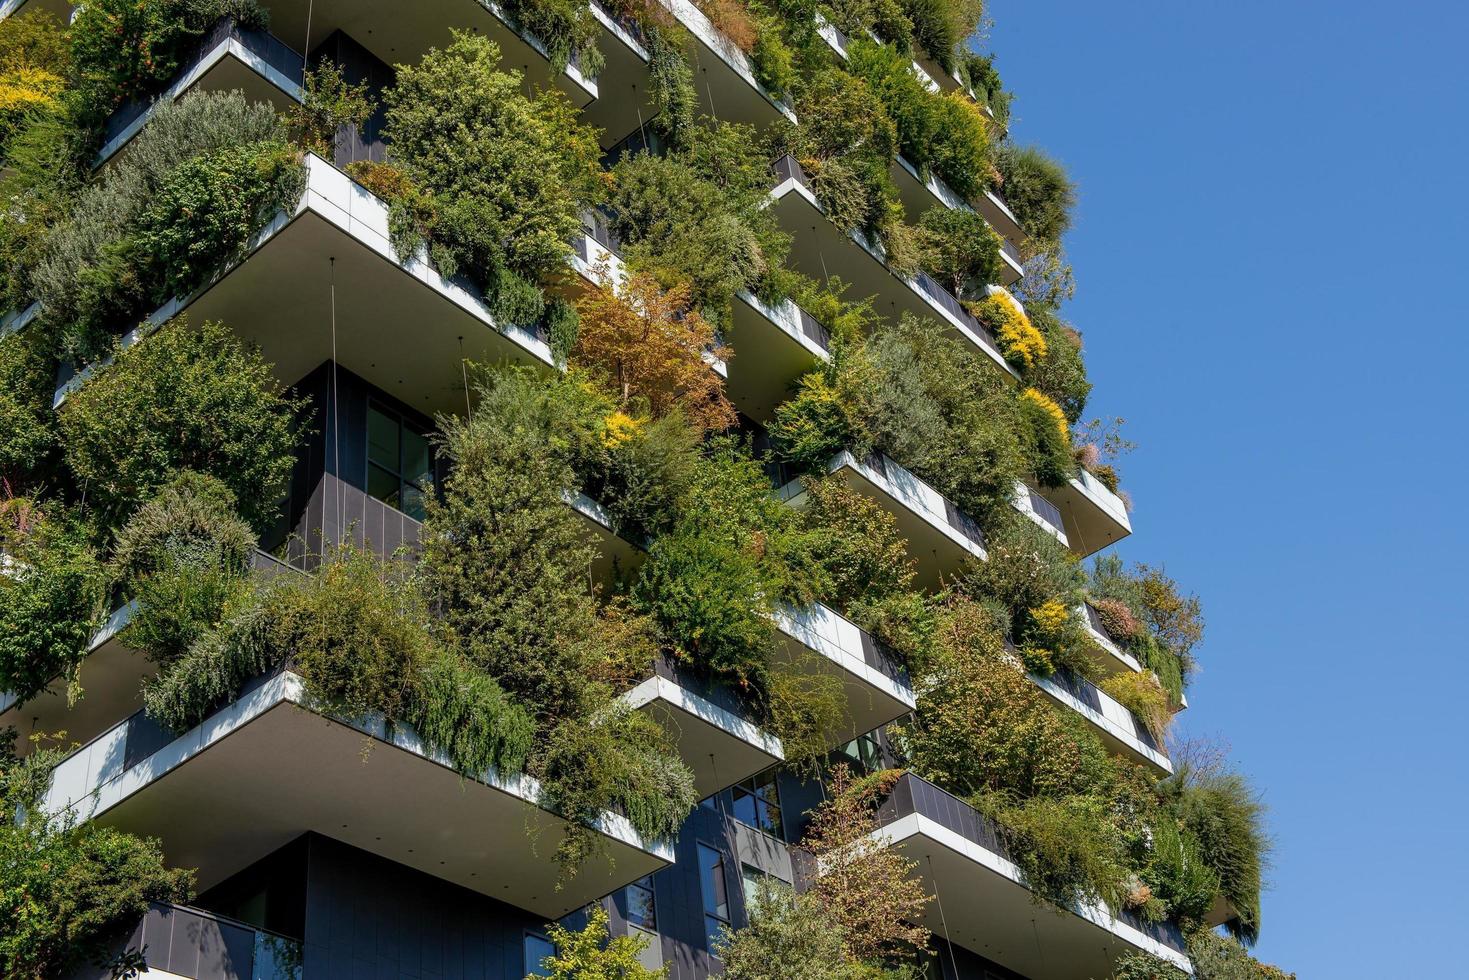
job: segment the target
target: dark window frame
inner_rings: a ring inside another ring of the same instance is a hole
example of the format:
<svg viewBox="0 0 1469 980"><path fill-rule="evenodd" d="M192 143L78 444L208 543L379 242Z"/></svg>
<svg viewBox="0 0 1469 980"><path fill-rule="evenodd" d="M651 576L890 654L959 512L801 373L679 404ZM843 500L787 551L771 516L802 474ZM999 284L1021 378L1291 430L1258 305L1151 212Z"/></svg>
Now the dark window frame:
<svg viewBox="0 0 1469 980"><path fill-rule="evenodd" d="M364 471L363 488L368 495L418 520L422 520L421 508L412 508L408 502L410 489L417 493L419 499L424 500L434 492L435 459L429 430L419 424L406 413L371 394L367 399L366 443L363 460ZM397 461L391 468L374 458L372 439L372 422L374 413L394 422L397 427ZM408 432L425 441L427 455L426 466L422 475L417 480L408 476L405 456ZM372 491L374 470L397 482L396 501L382 497Z"/></svg>

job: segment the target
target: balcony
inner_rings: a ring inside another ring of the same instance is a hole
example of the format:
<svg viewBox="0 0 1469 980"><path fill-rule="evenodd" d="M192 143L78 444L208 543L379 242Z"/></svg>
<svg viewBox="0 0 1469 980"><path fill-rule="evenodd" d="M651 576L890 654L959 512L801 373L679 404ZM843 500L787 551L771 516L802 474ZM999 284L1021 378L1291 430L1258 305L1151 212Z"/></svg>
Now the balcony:
<svg viewBox="0 0 1469 980"><path fill-rule="evenodd" d="M174 100L191 91L226 92L238 89L250 102L268 102L282 113L299 99L304 67L303 56L267 31L241 28L231 17L221 20L200 42L193 57L185 60L175 81L152 101L132 101L117 110L106 122L103 137L103 145L96 158L96 165L100 166L111 160L146 124L156 104Z"/></svg>
<svg viewBox="0 0 1469 980"><path fill-rule="evenodd" d="M128 345L173 317L186 313L193 324L219 319L243 339L256 344L284 383L290 384L330 358L386 391L397 393L426 415L462 408L465 399L462 361L531 363L553 368L553 359L543 331L495 322L478 292L466 281L445 279L430 267L422 252L405 263L398 260L389 241L387 205L324 160L308 155L306 187L296 208L278 214L256 237L246 256L194 293L169 301L123 338ZM57 405L95 369L91 368L67 380L57 391Z"/></svg>
<svg viewBox="0 0 1469 980"><path fill-rule="evenodd" d="M1056 980L1108 976L1120 955L1139 950L1159 957L1188 972L1192 972L1183 937L1172 924L1150 924L1129 913L1118 915L1095 904L1061 911L1039 906L1004 844L1000 828L968 804L911 772L901 776L878 811L881 828L874 834L917 864L916 872L938 901L929 904L923 923L937 934L1035 980Z"/></svg>
<svg viewBox="0 0 1469 980"><path fill-rule="evenodd" d="M1061 666L1049 678L1031 674L1031 680L1057 703L1078 713L1090 723L1110 751L1135 762L1147 765L1161 775L1173 773L1173 766L1163 747L1136 715L1088 680Z"/></svg>
<svg viewBox="0 0 1469 980"><path fill-rule="evenodd" d="M1128 672L1140 672L1144 669L1139 661L1112 638L1106 629L1097 610L1088 602L1084 602L1078 613L1090 637L1103 654L1098 659L1099 664L1107 675Z"/></svg>
<svg viewBox="0 0 1469 980"><path fill-rule="evenodd" d="M0 4L0 20L17 14L25 10L34 10L38 9L48 11L56 16L64 23L70 19L73 4L67 0L3 0Z"/></svg>
<svg viewBox="0 0 1469 980"><path fill-rule="evenodd" d="M174 738L139 712L109 729L57 766L45 804L49 813L68 813L133 833L161 838L170 864L198 868L198 887L206 889L308 831L316 830L399 863L553 919L673 862L669 843L642 840L623 816L605 813L598 826L606 851L558 889L555 863L546 860L569 825L537 804L542 791L534 778L487 773L468 779L450 767L446 759L428 749L410 727L375 716L350 720L323 715L311 707L301 677L285 671L254 682L238 699L183 735ZM540 842L536 849L520 836L528 829Z"/></svg>
<svg viewBox="0 0 1469 980"><path fill-rule="evenodd" d="M28 753L31 747L29 735L65 733L67 743L84 743L142 707L141 682L155 673L155 664L123 643L119 635L131 620L136 608L133 603L118 605L95 635L79 668L79 681L85 695L69 705L66 680L57 677L42 693L20 703L11 692L0 693L0 730L13 726L18 734L17 752ZM251 565L258 570L267 571L285 567L268 555L257 551Z"/></svg>
<svg viewBox="0 0 1469 980"><path fill-rule="evenodd" d="M147 973L190 980L300 980L302 975L303 943L279 934L201 910L162 903L152 903L148 913L127 934L109 945L105 956L114 956L127 950L146 951ZM90 964L68 973L64 980L110 980L114 976L109 968Z"/></svg>
<svg viewBox="0 0 1469 980"><path fill-rule="evenodd" d="M1063 520L1064 540L1078 557L1086 557L1114 544L1132 533L1127 507L1120 497L1110 490L1088 471L1081 469L1078 475L1060 487L1047 490L1048 497L1059 509Z"/></svg>
<svg viewBox="0 0 1469 980"><path fill-rule="evenodd" d="M1069 546L1068 537L1063 528L1064 523L1060 509L1038 490L1023 482L1016 484L1015 496L1012 498L1015 508L1042 529L1053 536L1064 546Z"/></svg>
<svg viewBox="0 0 1469 980"><path fill-rule="evenodd" d="M797 270L824 282L833 275L854 286L860 295L872 295L874 311L897 320L904 312L937 320L1009 375L1017 376L988 332L951 294L923 271L909 280L888 267L882 247L859 231L843 232L828 221L804 172L794 158L785 155L774 163L776 185L771 193L773 205L782 227L792 235L791 263Z"/></svg>
<svg viewBox="0 0 1469 980"><path fill-rule="evenodd" d="M918 587L932 589L954 575L970 560L985 560L987 556L983 533L975 522L939 492L879 451L861 459L844 450L828 464L828 472L840 478L846 485L870 498L893 517L916 565ZM800 480L791 480L779 490L782 499L794 506L803 506L806 491Z"/></svg>

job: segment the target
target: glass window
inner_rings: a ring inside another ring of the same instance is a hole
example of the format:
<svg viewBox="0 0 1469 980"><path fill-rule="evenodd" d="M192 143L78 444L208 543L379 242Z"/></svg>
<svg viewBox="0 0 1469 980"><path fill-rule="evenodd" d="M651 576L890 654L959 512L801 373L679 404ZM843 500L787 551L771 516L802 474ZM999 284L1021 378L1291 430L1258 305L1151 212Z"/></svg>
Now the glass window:
<svg viewBox="0 0 1469 980"><path fill-rule="evenodd" d="M746 864L742 864L742 883L747 917L752 916L756 910L759 899L762 884L770 880L772 876L760 869Z"/></svg>
<svg viewBox="0 0 1469 980"><path fill-rule="evenodd" d="M881 768L881 751L875 734L868 733L842 746L841 752L852 764L858 773L872 773Z"/></svg>
<svg viewBox="0 0 1469 980"><path fill-rule="evenodd" d="M703 844L698 844L698 851L706 935L706 948L712 952L724 926L730 922L727 884L725 879L723 858L718 850Z"/></svg>
<svg viewBox="0 0 1469 980"><path fill-rule="evenodd" d="M555 955L555 947L546 937L533 933L526 933L524 937L524 970L528 976L551 976L550 970L543 965L544 959Z"/></svg>
<svg viewBox="0 0 1469 980"><path fill-rule="evenodd" d="M656 932L657 927L655 901L651 877L646 877L630 885L625 888L626 908L626 916L629 922L648 930Z"/></svg>
<svg viewBox="0 0 1469 980"><path fill-rule="evenodd" d="M738 784L733 788L734 812L735 818L745 824L783 839L778 790L774 770Z"/></svg>
<svg viewBox="0 0 1469 980"><path fill-rule="evenodd" d="M427 435L403 418L400 414L377 403L369 403L367 426L367 470L366 491L370 495L416 519L423 519L425 511L425 497L432 487L432 455Z"/></svg>

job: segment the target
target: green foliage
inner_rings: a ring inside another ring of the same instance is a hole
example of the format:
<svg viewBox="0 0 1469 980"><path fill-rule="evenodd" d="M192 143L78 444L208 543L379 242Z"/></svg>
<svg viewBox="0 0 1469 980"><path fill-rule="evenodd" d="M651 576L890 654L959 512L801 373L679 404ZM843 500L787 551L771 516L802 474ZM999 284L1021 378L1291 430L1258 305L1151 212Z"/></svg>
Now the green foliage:
<svg viewBox="0 0 1469 980"><path fill-rule="evenodd" d="M548 935L557 952L536 966L547 972L538 972L527 976L547 976L557 980L662 980L667 974L666 968L655 971L642 967L639 955L648 942L647 938L638 934L608 939L608 913L599 904L590 909L586 926L581 931L571 931L558 922L548 927Z"/></svg>
<svg viewBox="0 0 1469 980"><path fill-rule="evenodd" d="M213 322L196 331L175 320L133 346L117 351L115 362L99 372L71 396L61 414L67 464L86 489L88 506L103 527L116 527L181 468L215 476L236 496L241 516L256 530L269 525L290 467L296 439L294 420L300 404L288 398L258 354L240 342L227 327Z"/></svg>
<svg viewBox="0 0 1469 980"><path fill-rule="evenodd" d="M566 0L511 0L504 4L505 12L542 43L550 59L552 70L559 73L574 61L584 78L595 78L606 62L596 42L601 29L590 6Z"/></svg>
<svg viewBox="0 0 1469 980"><path fill-rule="evenodd" d="M1046 345L1046 353L1026 374L1026 381L1060 406L1069 422L1075 424L1083 414L1092 386L1088 378L1082 354L1081 336L1058 317L1051 307L1031 302L1027 307L1027 314L1032 325L1041 333Z"/></svg>
<svg viewBox="0 0 1469 980"><path fill-rule="evenodd" d="M1271 843L1264 829L1265 807L1259 795L1241 774L1223 771L1214 766L1194 767L1185 762L1177 764L1174 774L1161 789L1185 831L1193 837L1200 860L1219 877L1220 894L1237 913L1227 925L1232 935L1243 943L1254 944L1260 932L1260 896Z"/></svg>
<svg viewBox="0 0 1469 980"><path fill-rule="evenodd" d="M122 637L127 646L145 651L157 664L166 665L181 657L194 642L217 623L227 604L238 592L256 541L252 530L234 515L235 496L217 479L183 470L153 499L141 506L118 534L112 565L114 577L138 606Z"/></svg>
<svg viewBox="0 0 1469 980"><path fill-rule="evenodd" d="M781 21L774 17L763 17L760 22L755 45L750 54L753 74L757 81L776 99L788 98L800 83L800 73L796 63L797 55L782 37Z"/></svg>
<svg viewBox="0 0 1469 980"><path fill-rule="evenodd" d="M301 89L301 98L288 109L286 116L292 141L304 150L328 160L334 159L336 138L341 126L361 127L375 110L376 105L365 83L355 85L348 82L334 61L324 60L306 73Z"/></svg>
<svg viewBox="0 0 1469 980"><path fill-rule="evenodd" d="M644 152L625 157L612 168L610 206L613 231L623 243L623 256L633 269L651 273L665 289L687 283L700 314L717 325L728 325L733 294L744 287L761 293L765 277L783 262L790 243L765 205L768 187L767 162L750 127L723 123L711 129L701 128L689 149L660 156Z"/></svg>
<svg viewBox="0 0 1469 980"><path fill-rule="evenodd" d="M137 264L139 274L154 285L146 300L156 305L175 295L185 296L217 270L240 257L258 229L294 196L290 189L299 189L301 169L296 151L283 142L267 141L225 148L191 158L169 174L139 218L136 233L117 253L125 260Z"/></svg>
<svg viewBox="0 0 1469 980"><path fill-rule="evenodd" d="M1077 470L1068 428L1064 427L1064 418L1056 414L1057 406L1040 398L1023 397L1018 400L1020 423L1019 434L1028 472L1033 475L1040 486L1050 488L1065 486Z"/></svg>
<svg viewBox="0 0 1469 980"><path fill-rule="evenodd" d="M977 98L987 106L994 115L995 123L1002 132L1008 128L1012 99L1012 94L1004 89L1002 80L994 65L994 54L983 55L971 50L962 50L958 56L957 69L961 77Z"/></svg>
<svg viewBox="0 0 1469 980"><path fill-rule="evenodd" d="M255 0L91 0L80 8L71 28L73 57L84 118L95 126L127 99L148 99L171 81L198 38L221 16L232 16L245 28L264 28L268 22L267 14Z"/></svg>
<svg viewBox="0 0 1469 980"><path fill-rule="evenodd" d="M1140 872L1140 876L1155 896L1166 903L1170 915L1189 931L1202 925L1220 889L1219 877L1200 856L1198 844L1190 832L1182 828L1173 820L1166 817L1155 822L1151 829L1151 846L1146 865Z"/></svg>
<svg viewBox="0 0 1469 980"><path fill-rule="evenodd" d="M6 204L0 211L0 303L17 311L27 306L36 294L35 273L44 256L50 229L61 222L70 220L77 197L84 183L83 166L75 149L74 129L66 119L47 113L27 113L23 126L11 136L0 172L0 197Z"/></svg>
<svg viewBox="0 0 1469 980"><path fill-rule="evenodd" d="M592 828L608 808L623 812L639 835L647 839L672 839L698 799L689 770L680 761L662 728L648 716L618 704L607 704L588 717L561 723L547 734L543 753L535 760L531 771L543 782L540 803L564 815L572 824L557 843L556 858L564 868L576 868L599 846Z"/></svg>
<svg viewBox="0 0 1469 980"><path fill-rule="evenodd" d="M982 217L973 211L934 206L921 215L918 227L918 241L923 268L959 299L984 298L984 285L999 281L1001 266L999 237Z"/></svg>
<svg viewBox="0 0 1469 980"><path fill-rule="evenodd" d="M1078 714L1057 709L1006 654L1001 615L972 600L954 597L939 613L930 668L919 689L916 719L904 732L914 768L960 796L997 793L1015 799L1083 793L1110 780L1113 766L1103 745Z"/></svg>
<svg viewBox="0 0 1469 980"><path fill-rule="evenodd" d="M963 41L978 28L983 10L982 0L901 0L903 8L913 26L914 41L934 59L945 72L952 72L955 66L956 50Z"/></svg>
<svg viewBox="0 0 1469 980"><path fill-rule="evenodd" d="M103 615L107 578L85 530L73 516L58 508L48 508L49 512L23 527L13 527L5 514L0 519L0 609L0 689L11 692L22 702L38 694L59 675L70 682L69 695L76 695L75 675Z"/></svg>
<svg viewBox="0 0 1469 980"><path fill-rule="evenodd" d="M425 741L443 750L460 773L480 779L490 770L504 775L523 771L533 743L534 726L524 709L508 697L494 680L465 661L458 652L443 647L418 669L405 715Z"/></svg>
<svg viewBox="0 0 1469 980"><path fill-rule="evenodd" d="M913 26L900 0L828 0L823 5L823 13L849 37L864 38L871 32L891 43L900 51L909 51L912 43Z"/></svg>
<svg viewBox="0 0 1469 980"><path fill-rule="evenodd" d="M56 416L51 407L55 376L53 361L48 357L39 331L21 331L0 336L0 482L6 494L28 493L48 475L59 447Z"/></svg>
<svg viewBox="0 0 1469 980"><path fill-rule="evenodd" d="M236 254L268 216L298 199L304 172L283 154L284 128L267 103L249 104L241 93L191 93L177 102L160 103L149 123L119 159L77 197L71 220L56 225L47 236L33 278L34 291L43 306L42 325L58 336L61 354L85 363L105 352L109 336L129 327L174 294L191 292L221 262ZM186 269L174 269L149 258L151 248L167 248L172 259L186 262Z"/></svg>
<svg viewBox="0 0 1469 980"><path fill-rule="evenodd" d="M1236 939L1224 937L1210 930L1198 930L1188 936L1188 951L1195 968L1195 976L1200 980L1294 980L1296 974L1289 974L1275 966L1262 963L1251 956Z"/></svg>
<svg viewBox="0 0 1469 980"><path fill-rule="evenodd" d="M70 50L66 28L51 11L29 8L5 18L0 24L0 160L7 160L13 139L38 118L53 118L63 114L62 90L65 77L70 71Z"/></svg>
<svg viewBox="0 0 1469 980"><path fill-rule="evenodd" d="M521 73L500 71L498 45L483 37L457 31L449 48L432 50L415 66L400 66L396 86L387 92L385 138L391 146L390 157L422 194L391 204L394 248L405 259L426 242L430 261L444 277L465 276L484 293L496 316L524 324L544 312L537 283L561 269L580 226L580 213L593 197L600 153L595 131L579 122L568 100L554 88L529 98L521 93Z"/></svg>
<svg viewBox="0 0 1469 980"><path fill-rule="evenodd" d="M1177 585L1163 570L1140 564L1130 569L1116 555L1098 555L1089 576L1088 591L1104 615L1104 623L1111 637L1154 672L1175 703L1179 702L1195 666L1192 650L1202 640L1204 623L1198 596L1182 594Z"/></svg>
<svg viewBox="0 0 1469 980"><path fill-rule="evenodd" d="M959 508L984 524L1009 513L1016 483L1023 475L1026 461L1018 437L1018 405L1012 388L959 341L934 322L905 317L896 328L879 332L866 347L871 366L868 425L875 445L949 497Z"/></svg>
<svg viewBox="0 0 1469 980"><path fill-rule="evenodd" d="M569 460L577 451L574 439L587 428L574 410L576 381L542 381L525 368L482 371L475 383L480 402L471 420L444 420L442 449L453 464L441 499L430 499L422 539L422 574L428 599L461 641L470 662L487 673L530 711L540 725L586 715L594 700L593 680L607 655L586 576L593 552L564 495L576 483Z"/></svg>
<svg viewBox="0 0 1469 980"><path fill-rule="evenodd" d="M754 896L747 896L750 923L740 930L723 932L714 952L725 965L724 976L732 980L787 980L791 977L800 977L804 980L872 980L875 972L847 957L844 932L812 894L799 895L791 888L772 878L763 878Z"/></svg>
<svg viewBox="0 0 1469 980"><path fill-rule="evenodd" d="M1188 980L1189 974L1168 962L1150 954L1138 951L1124 954L1119 957L1109 980Z"/></svg>
<svg viewBox="0 0 1469 980"><path fill-rule="evenodd" d="M698 99L693 78L693 70L678 44L660 26L650 34L650 58L648 66L649 96L658 113L651 122L653 128L667 138L671 146L685 149L694 138Z"/></svg>
<svg viewBox="0 0 1469 980"><path fill-rule="evenodd" d="M1003 824L1008 851L1035 895L1063 908L1073 908L1082 903L1102 902L1113 908L1120 907L1127 893L1127 876L1120 838L1114 829L1101 799L1088 793L1056 797L1035 797L1013 805L998 799L982 800L980 805Z"/></svg>
<svg viewBox="0 0 1469 980"><path fill-rule="evenodd" d="M1018 220L1029 239L1031 251L1041 252L1058 243L1071 224L1071 214L1076 198L1076 188L1060 165L1036 147L1022 147L1007 143L999 148L995 161L1001 175L1001 195Z"/></svg>

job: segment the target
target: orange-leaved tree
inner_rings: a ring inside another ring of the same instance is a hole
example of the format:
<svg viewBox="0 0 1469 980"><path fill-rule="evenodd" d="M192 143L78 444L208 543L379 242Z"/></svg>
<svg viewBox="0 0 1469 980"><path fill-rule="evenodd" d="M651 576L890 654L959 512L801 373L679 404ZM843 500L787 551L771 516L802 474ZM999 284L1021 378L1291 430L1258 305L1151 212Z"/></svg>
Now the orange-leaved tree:
<svg viewBox="0 0 1469 980"><path fill-rule="evenodd" d="M682 284L666 290L648 273L633 272L619 285L614 285L605 266L598 269L599 286L587 291L577 302L580 324L571 359L605 383L624 407L635 400L643 402L655 416L663 416L677 408L694 425L704 431L730 428L736 421L735 411L724 393L723 381L706 358L730 359L732 351L718 340L714 327L692 306L690 289Z"/></svg>

